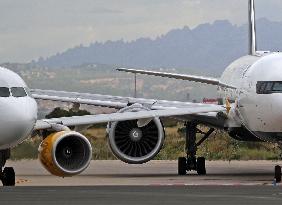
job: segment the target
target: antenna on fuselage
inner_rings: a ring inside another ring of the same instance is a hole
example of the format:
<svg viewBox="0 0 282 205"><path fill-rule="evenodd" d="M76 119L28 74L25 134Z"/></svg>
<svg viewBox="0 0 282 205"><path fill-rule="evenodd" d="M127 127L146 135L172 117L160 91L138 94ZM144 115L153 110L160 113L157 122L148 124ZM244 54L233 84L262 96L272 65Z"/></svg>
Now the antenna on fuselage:
<svg viewBox="0 0 282 205"><path fill-rule="evenodd" d="M254 0L249 0L249 14L248 12L249 20L249 55L256 55L257 47L256 31L256 27L255 10L255 5Z"/></svg>

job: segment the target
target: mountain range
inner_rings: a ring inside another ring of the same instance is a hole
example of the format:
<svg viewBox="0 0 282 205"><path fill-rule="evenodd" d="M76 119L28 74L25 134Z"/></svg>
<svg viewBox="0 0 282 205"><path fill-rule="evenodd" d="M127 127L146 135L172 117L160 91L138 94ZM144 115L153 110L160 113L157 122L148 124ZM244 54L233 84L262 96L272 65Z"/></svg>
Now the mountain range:
<svg viewBox="0 0 282 205"><path fill-rule="evenodd" d="M230 62L243 55L247 54L248 38L248 28L246 24L241 26L233 25L228 20L218 20L211 24L202 24L192 29L186 26L181 29L174 29L165 34L154 39L146 38L141 38L133 41L127 42L123 40L115 41L108 41L104 43L99 42L95 42L87 46L81 45L46 58L41 58L33 63L40 66L55 67L72 67L87 63L95 63L130 67L141 68L175 68L180 70L191 69L198 73L206 73L219 75ZM257 22L258 44L259 50L266 50L277 51L282 50L282 22L274 22L262 17Z"/></svg>

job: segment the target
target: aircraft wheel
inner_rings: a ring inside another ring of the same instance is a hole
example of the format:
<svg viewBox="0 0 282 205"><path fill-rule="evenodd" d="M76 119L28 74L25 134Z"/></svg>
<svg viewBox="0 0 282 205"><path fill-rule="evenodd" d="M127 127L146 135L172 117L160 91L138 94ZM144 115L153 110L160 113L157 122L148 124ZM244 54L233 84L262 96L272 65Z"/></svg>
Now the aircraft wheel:
<svg viewBox="0 0 282 205"><path fill-rule="evenodd" d="M2 173L2 180L3 186L15 186L15 173L13 168L11 167L5 167Z"/></svg>
<svg viewBox="0 0 282 205"><path fill-rule="evenodd" d="M277 183L280 183L281 181L281 167L277 165L276 167L275 165L275 178Z"/></svg>
<svg viewBox="0 0 282 205"><path fill-rule="evenodd" d="M186 159L185 157L181 157L179 158L178 159L178 175L186 175L187 164Z"/></svg>
<svg viewBox="0 0 282 205"><path fill-rule="evenodd" d="M205 159L204 157L200 157L198 158L197 159L197 171L198 175L206 175Z"/></svg>

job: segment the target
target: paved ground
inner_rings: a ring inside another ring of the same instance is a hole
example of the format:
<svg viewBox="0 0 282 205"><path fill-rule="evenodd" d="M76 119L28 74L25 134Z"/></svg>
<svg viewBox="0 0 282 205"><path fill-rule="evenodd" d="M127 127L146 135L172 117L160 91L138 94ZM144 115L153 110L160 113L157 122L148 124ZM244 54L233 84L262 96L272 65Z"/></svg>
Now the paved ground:
<svg viewBox="0 0 282 205"><path fill-rule="evenodd" d="M282 165L282 162L256 161L230 162L207 162L208 176L198 176L194 173L184 176L177 176L177 161L153 161L144 165L128 165L118 161L93 161L88 169L82 174L78 176L70 178L59 178L52 176L45 171L37 160L29 161L8 162L8 166L14 166L17 174L17 187L0 187L0 205L11 204L38 204L42 205L63 204L97 204L101 205L106 204L124 205L155 204L198 204L219 205L224 204L235 205L254 204L258 205L263 204L272 204L270 205L282 204L282 185L273 186L273 172L274 166L278 164Z"/></svg>
<svg viewBox="0 0 282 205"><path fill-rule="evenodd" d="M282 162L263 161L221 162L223 161L207 162L207 176L198 176L193 172L186 176L177 176L177 161L152 161L143 165L128 165L118 161L92 161L89 168L84 172L81 175L69 178L60 178L52 176L44 170L39 161L35 160L28 161L24 161L10 162L6 165L15 167L17 179L17 186L108 186L112 185L135 186L139 185L144 186L171 185L232 185L270 185L273 183L274 175L274 166L278 164L282 165Z"/></svg>
<svg viewBox="0 0 282 205"><path fill-rule="evenodd" d="M282 189L278 187L264 186L240 186L236 187L226 186L228 187L220 186L163 186L159 187L145 186L108 186L88 187L82 186L84 187L26 187L0 188L0 201L1 205L10 205L14 204L29 205L33 204L48 205L56 204L61 205L65 204L70 205L74 204L78 205L89 204L96 204L101 205L105 204L126 205L148 205L152 204L157 205L161 204L162 205L171 204L176 205L180 204L213 205L235 205L254 204L259 205L261 204L282 205Z"/></svg>

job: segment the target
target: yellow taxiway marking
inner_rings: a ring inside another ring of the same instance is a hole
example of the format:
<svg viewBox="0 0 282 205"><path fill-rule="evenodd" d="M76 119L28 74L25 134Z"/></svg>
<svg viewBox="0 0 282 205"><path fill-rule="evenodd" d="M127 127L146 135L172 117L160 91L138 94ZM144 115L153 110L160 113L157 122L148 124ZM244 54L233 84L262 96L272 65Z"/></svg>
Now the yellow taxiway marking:
<svg viewBox="0 0 282 205"><path fill-rule="evenodd" d="M31 182L29 180L25 179L18 179L17 181L16 179L16 184L19 184Z"/></svg>

